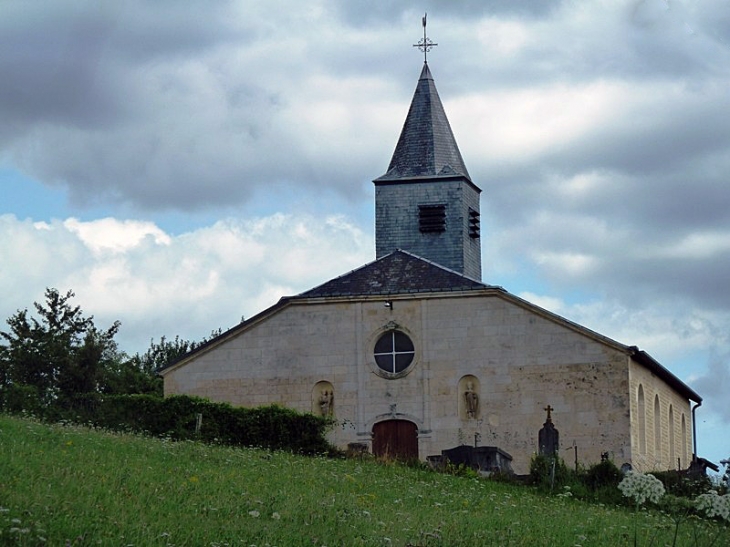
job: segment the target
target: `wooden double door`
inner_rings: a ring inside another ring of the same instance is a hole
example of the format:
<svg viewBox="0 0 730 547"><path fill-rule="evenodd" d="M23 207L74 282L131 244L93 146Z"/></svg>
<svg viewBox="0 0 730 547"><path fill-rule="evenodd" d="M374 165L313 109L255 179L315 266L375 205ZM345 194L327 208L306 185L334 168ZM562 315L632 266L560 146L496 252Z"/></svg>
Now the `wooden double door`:
<svg viewBox="0 0 730 547"><path fill-rule="evenodd" d="M418 459L418 429L415 423L405 420L387 420L374 424L372 432L372 449L375 456L388 459L409 460Z"/></svg>

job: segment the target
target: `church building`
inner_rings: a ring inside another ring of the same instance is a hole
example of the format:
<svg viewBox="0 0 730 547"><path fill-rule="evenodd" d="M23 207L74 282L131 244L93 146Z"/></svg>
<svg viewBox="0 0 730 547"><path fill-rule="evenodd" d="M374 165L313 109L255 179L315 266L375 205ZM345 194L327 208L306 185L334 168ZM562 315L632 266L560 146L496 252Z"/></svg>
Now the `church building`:
<svg viewBox="0 0 730 547"><path fill-rule="evenodd" d="M538 433L545 423L553 423L560 436L560 455L572 464L574 447L583 466L598 462L605 453L618 465L628 463L640 471L687 468L693 457L693 410L702 400L699 395L643 350L617 342L481 280L480 189L470 177L449 124L428 64L424 63L407 117L386 173L375 179L376 260L295 296L289 296L201 346L161 371L166 395L187 394L247 407L277 403L300 411L331 416L336 422L329 439L339 447L358 446L377 455L424 459L460 445L495 446L513 457L512 468L526 474L532 455L538 452Z"/></svg>

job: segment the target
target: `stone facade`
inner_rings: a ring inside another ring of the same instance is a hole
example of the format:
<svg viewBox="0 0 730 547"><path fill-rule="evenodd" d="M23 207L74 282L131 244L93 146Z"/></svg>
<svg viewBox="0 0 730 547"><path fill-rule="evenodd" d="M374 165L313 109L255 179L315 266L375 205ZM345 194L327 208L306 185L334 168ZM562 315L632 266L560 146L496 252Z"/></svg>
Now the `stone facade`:
<svg viewBox="0 0 730 547"><path fill-rule="evenodd" d="M581 464L597 463L605 451L620 465L625 462L644 469L653 458L651 468L669 468L668 404L673 405L675 454L682 456L690 449L679 428L681 418L689 429L688 402L659 378L635 363L624 347L502 291L487 289L454 295L429 295L393 298L387 308L382 298L338 299L292 299L270 309L163 372L166 395L183 393L244 406L278 403L304 412L323 413L319 403L323 392L331 391L331 403L326 407L339 425L331 432L331 441L345 449L349 443L371 443L375 424L389 420L407 420L418 427L418 455L422 459L461 444L495 445L512 455L515 472L526 473L531 456L537 451L537 435L544 421L546 404L553 406L553 420L561 433L562 450L577 444ZM379 336L395 327L413 340L414 362L400 375L386 377L376 364L372 353ZM636 392L640 383L648 401L659 393L664 431L660 459L655 456L652 436L647 434L647 453L637 457ZM477 414L468 416L464 396L467 381L478 393Z"/></svg>

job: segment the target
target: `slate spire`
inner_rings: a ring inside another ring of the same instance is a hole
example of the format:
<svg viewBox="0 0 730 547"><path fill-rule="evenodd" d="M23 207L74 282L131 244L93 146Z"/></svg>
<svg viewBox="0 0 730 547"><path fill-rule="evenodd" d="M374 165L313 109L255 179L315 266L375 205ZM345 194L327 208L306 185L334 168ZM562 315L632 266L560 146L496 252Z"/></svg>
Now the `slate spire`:
<svg viewBox="0 0 730 547"><path fill-rule="evenodd" d="M434 83L428 64L424 64L399 140L386 173L373 182L396 181L410 179L463 177L472 182L461 155Z"/></svg>

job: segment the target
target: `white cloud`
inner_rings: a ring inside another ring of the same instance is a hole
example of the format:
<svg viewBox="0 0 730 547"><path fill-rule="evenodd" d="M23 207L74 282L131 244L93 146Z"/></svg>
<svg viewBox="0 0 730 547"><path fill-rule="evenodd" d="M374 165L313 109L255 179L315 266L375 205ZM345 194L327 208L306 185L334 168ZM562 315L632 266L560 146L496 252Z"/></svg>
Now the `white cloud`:
<svg viewBox="0 0 730 547"><path fill-rule="evenodd" d="M475 36L478 41L480 48L499 58L512 57L522 52L525 47L532 42L529 26L517 20L503 20L495 18L491 18L477 22Z"/></svg>
<svg viewBox="0 0 730 547"><path fill-rule="evenodd" d="M602 127L620 118L628 97L636 92L624 83L601 80L580 85L568 85L562 82L507 89L499 91L463 96L448 103L449 113L462 130L463 147L475 157L483 156L482 161L499 161L524 162L544 155L549 151L563 148L583 139L598 127Z"/></svg>
<svg viewBox="0 0 730 547"><path fill-rule="evenodd" d="M82 222L75 218L69 218L62 223L71 232L77 235L84 244L96 254L106 251L117 253L123 252L137 246L146 237L151 237L155 244L162 245L170 244L170 237L151 222L147 221L143 222L130 220L119 221L113 218L106 218L92 221Z"/></svg>
<svg viewBox="0 0 730 547"><path fill-rule="evenodd" d="M9 296L3 299L0 315L7 318L20 308L32 308L32 302L41 300L46 287L75 290L77 303L102 326L121 319L122 329L118 337L124 350L143 351L151 338L179 335L195 341L220 327L225 329L273 304L282 296L301 292L372 259L373 242L370 237L342 217L319 218L278 214L270 217L241 221L230 219L176 237L166 234L151 222L113 219L85 222L74 219L44 223L21 221L10 215L0 216L0 238L3 256L28 263L28 268L0 269L0 292Z"/></svg>
<svg viewBox="0 0 730 547"><path fill-rule="evenodd" d="M591 275L596 269L600 263L596 257L577 252L535 252L533 255L536 264L550 270L563 272L572 277L582 277Z"/></svg>
<svg viewBox="0 0 730 547"><path fill-rule="evenodd" d="M669 245L663 248L659 248L652 251L653 256L666 257L677 259L704 259L711 258L719 254L730 252L730 230L723 231L719 230L708 231L690 233L682 236L678 241L674 241Z"/></svg>

